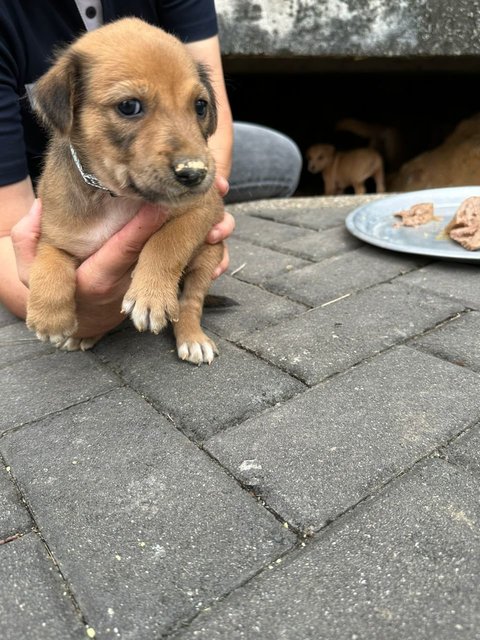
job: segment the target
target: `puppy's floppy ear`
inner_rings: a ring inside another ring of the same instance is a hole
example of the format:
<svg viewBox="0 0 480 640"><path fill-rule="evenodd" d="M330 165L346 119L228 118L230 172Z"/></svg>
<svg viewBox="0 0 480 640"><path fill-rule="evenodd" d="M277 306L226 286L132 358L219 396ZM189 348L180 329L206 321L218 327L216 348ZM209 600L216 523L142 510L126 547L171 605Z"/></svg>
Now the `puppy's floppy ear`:
<svg viewBox="0 0 480 640"><path fill-rule="evenodd" d="M206 89L209 96L209 104L207 124L207 129L206 131L207 137L212 135L215 131L217 127L217 104L214 90L209 77L208 68L200 62L197 67L201 83L203 84Z"/></svg>
<svg viewBox="0 0 480 640"><path fill-rule="evenodd" d="M55 63L35 84L33 88L33 106L44 122L50 128L54 129L67 136L72 128L74 111L78 103L81 89L80 85L82 61L80 55L76 52L68 49L65 53L60 54Z"/></svg>

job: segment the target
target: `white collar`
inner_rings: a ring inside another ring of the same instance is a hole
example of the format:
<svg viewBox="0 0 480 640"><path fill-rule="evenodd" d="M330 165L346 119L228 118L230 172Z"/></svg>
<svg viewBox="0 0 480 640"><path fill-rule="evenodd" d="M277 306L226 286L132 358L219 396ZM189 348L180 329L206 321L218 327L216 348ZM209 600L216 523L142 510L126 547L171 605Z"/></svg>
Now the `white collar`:
<svg viewBox="0 0 480 640"><path fill-rule="evenodd" d="M92 187L106 191L114 198L116 194L112 193L110 189L104 185L93 175L86 172L85 171L72 144L69 145L72 158L85 183Z"/></svg>

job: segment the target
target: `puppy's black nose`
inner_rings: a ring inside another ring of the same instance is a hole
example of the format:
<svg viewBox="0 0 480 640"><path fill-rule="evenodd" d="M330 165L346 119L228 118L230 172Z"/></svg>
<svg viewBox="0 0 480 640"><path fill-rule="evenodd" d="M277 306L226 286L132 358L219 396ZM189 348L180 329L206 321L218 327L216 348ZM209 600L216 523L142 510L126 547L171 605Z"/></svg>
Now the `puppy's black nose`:
<svg viewBox="0 0 480 640"><path fill-rule="evenodd" d="M177 181L186 186L195 186L201 183L205 178L207 174L207 168L203 162L198 160L192 160L190 161L180 162L173 167L174 174Z"/></svg>

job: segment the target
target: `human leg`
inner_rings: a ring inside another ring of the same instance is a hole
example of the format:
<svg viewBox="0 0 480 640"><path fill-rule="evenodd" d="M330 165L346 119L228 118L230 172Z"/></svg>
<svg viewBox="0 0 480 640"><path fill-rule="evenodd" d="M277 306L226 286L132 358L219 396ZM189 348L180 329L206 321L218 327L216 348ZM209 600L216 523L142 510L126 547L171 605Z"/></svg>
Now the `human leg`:
<svg viewBox="0 0 480 640"><path fill-rule="evenodd" d="M230 190L225 200L228 203L240 202L259 199L291 196L297 187L302 166L302 158L299 150L295 143L288 137L272 129L258 125L240 122L235 122L234 128L233 168L230 178Z"/></svg>

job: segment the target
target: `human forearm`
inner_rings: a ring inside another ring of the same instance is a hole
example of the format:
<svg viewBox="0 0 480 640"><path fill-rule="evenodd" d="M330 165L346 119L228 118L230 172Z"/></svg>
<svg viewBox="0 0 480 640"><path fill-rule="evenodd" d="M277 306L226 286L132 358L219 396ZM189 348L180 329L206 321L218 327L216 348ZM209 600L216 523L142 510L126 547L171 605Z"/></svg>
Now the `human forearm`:
<svg viewBox="0 0 480 640"><path fill-rule="evenodd" d="M1 187L0 188L0 300L8 309L21 318L25 317L28 291L19 277L16 258L12 242L12 229L30 209L34 201L34 195L30 177L17 183ZM29 225L29 232L19 241L29 243L32 235L38 234L33 240L38 239L39 229L39 218L37 224Z"/></svg>

